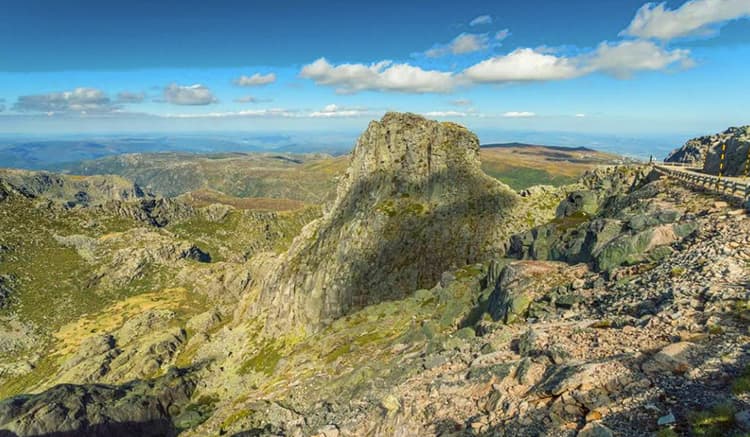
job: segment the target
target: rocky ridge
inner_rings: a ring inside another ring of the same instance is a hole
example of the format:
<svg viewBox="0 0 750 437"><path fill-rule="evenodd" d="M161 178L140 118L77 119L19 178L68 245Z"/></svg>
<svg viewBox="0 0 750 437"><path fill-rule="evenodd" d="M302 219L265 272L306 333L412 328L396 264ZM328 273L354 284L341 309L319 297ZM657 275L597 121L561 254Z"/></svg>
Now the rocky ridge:
<svg viewBox="0 0 750 437"><path fill-rule="evenodd" d="M121 177L115 176L70 176L41 171L40 172L11 169L1 169L0 174L0 179L2 183L12 187L16 190L29 197L41 197L61 202L68 206L100 204L110 200L119 201L152 197L154 195L144 191L141 187Z"/></svg>

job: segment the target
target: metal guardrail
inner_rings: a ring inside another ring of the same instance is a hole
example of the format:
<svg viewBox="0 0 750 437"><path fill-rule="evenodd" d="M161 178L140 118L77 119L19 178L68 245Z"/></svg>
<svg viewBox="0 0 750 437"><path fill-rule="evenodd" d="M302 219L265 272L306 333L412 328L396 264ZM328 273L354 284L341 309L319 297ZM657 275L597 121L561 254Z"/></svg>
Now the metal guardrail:
<svg viewBox="0 0 750 437"><path fill-rule="evenodd" d="M664 165L661 163L654 163L654 169L662 173L690 184L704 188L704 189L740 198L744 201L750 201L750 183L746 182L740 182L712 175L702 174L689 171L675 169L669 167L682 167L684 166Z"/></svg>
<svg viewBox="0 0 750 437"><path fill-rule="evenodd" d="M704 166L700 163L693 163L673 162L656 162L655 165L672 167L689 168L702 169L703 167Z"/></svg>

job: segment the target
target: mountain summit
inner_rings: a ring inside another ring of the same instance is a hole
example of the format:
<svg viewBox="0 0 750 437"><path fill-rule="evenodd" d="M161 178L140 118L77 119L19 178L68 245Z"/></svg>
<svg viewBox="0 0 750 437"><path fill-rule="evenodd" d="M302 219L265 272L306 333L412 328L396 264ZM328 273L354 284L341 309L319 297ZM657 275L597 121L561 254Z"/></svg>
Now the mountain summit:
<svg viewBox="0 0 750 437"><path fill-rule="evenodd" d="M264 282L259 304L254 307L270 311L267 326L271 328L292 321L314 328L320 324L372 303L403 297L406 292L434 286L445 269L475 262L490 253L498 253L503 249L504 219L520 197L505 185L484 174L480 168L478 139L473 133L458 124L432 121L413 114L388 113L379 121L373 121L357 141L349 167L338 186L336 199L323 217L306 227Z"/></svg>

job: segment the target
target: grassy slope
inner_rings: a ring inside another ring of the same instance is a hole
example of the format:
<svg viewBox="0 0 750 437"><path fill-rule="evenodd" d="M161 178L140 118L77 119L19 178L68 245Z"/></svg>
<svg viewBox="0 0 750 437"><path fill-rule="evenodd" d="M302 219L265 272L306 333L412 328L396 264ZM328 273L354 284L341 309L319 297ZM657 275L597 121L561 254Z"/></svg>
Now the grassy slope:
<svg viewBox="0 0 750 437"><path fill-rule="evenodd" d="M558 186L572 183L587 170L599 165L609 165L617 162L621 159L615 155L592 151L552 149L541 146L510 146L508 147L483 147L480 152L482 163L482 169L488 174L518 190L527 188L533 185L546 184Z"/></svg>
<svg viewBox="0 0 750 437"><path fill-rule="evenodd" d="M139 243L130 239L116 237L125 231L147 227L142 223L115 216L94 208L77 208L69 211L59 207L50 208L42 201L13 196L0 202L0 245L12 249L1 254L0 275L10 275L15 279L12 285L13 291L9 304L0 310L0 334L10 320L20 320L31 327L34 342L22 348L0 353L0 359L7 363L25 359L35 364L31 373L9 379L0 374L0 398L27 391L47 379L74 349L71 345L77 344L86 336L117 328L129 317L151 308L167 308L176 311L175 323L183 323L190 317L207 309L211 304L190 284L174 283L180 266L147 265L142 276L126 284L112 288L99 286L94 279L101 268L109 265L111 255L118 249L136 247ZM226 218L218 222L209 221L201 213L187 221L171 225L165 230L150 229L170 239L191 241L215 254L214 261L222 259L221 253L248 254L263 250L282 251L305 224L321 213L318 207L306 207L292 211L261 211L231 210ZM84 235L95 239L107 247L106 256L100 254L94 259L85 260L75 248L63 245L54 236Z"/></svg>
<svg viewBox="0 0 750 437"><path fill-rule="evenodd" d="M123 176L166 196L176 196L187 192L208 189L215 190L234 197L279 198L314 203L325 200L336 184L334 178L345 170L348 161L347 157L332 157L321 155L248 154L242 153L200 155L180 153L162 153L158 154L126 155L84 162L68 167L67 171L73 174L115 174Z"/></svg>

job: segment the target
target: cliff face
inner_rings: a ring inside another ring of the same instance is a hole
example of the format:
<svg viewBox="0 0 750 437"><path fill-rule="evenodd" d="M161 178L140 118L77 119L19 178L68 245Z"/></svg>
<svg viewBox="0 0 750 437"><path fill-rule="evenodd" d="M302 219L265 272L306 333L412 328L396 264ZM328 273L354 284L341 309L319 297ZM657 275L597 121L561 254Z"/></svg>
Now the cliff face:
<svg viewBox="0 0 750 437"><path fill-rule="evenodd" d="M741 127L730 127L726 131L712 135L699 137L689 140L680 148L672 152L664 161L671 162L682 162L703 164L703 170L711 174L718 174L721 158L721 151L722 145L726 145L726 150L723 174L729 176L736 176L743 175L750 145L750 125Z"/></svg>
<svg viewBox="0 0 750 437"><path fill-rule="evenodd" d="M260 301L253 308L269 312L267 327L280 329L290 323L300 323L313 329L323 323L369 304L401 297L408 292L434 285L446 269L471 263L489 254L503 251L505 226L499 225L519 198L510 188L485 175L480 169L478 138L473 133L455 124L430 121L416 115L388 113L379 121L373 121L357 141L348 170L339 183L336 199L323 217L307 226L263 283Z"/></svg>

